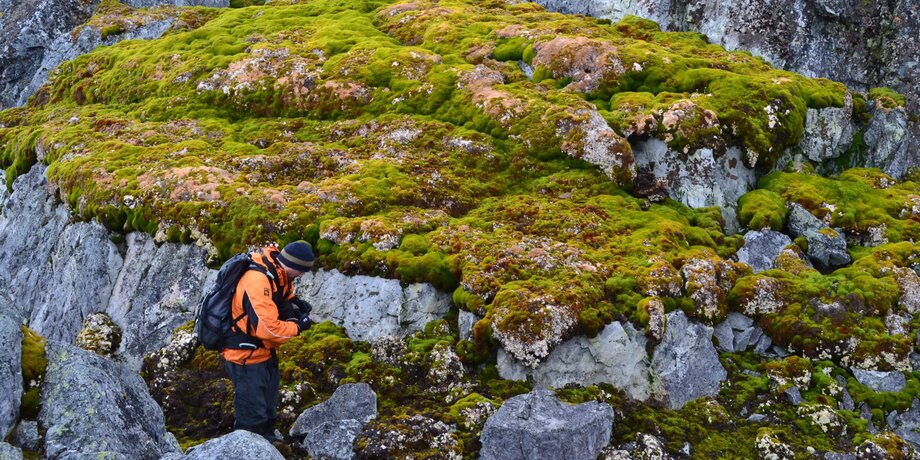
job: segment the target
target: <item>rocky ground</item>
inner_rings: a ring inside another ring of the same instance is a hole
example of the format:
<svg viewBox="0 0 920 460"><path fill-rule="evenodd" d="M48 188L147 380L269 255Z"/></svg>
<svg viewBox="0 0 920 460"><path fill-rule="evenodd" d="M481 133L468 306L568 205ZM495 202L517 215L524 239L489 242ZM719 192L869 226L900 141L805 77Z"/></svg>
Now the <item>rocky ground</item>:
<svg viewBox="0 0 920 460"><path fill-rule="evenodd" d="M662 32L658 24L632 16L616 21L548 12L536 4L498 1L332 1L159 5L105 1L74 6L29 2L0 17L3 33L15 37L0 57L27 70L2 78L5 110L0 116L0 234L0 328L6 329L0 424L10 452L50 458L212 458L223 455L299 458L537 458L570 446L573 458L914 458L920 445L920 334L920 181L909 99L887 88L871 89L779 70L747 52L726 50L694 32ZM299 282L298 294L315 305L316 327L281 348L281 421L289 442L273 446L232 430L231 390L215 353L196 348L189 321L220 260L254 245L302 238L314 244L322 268ZM16 51L41 45L48 52L25 59Z"/></svg>

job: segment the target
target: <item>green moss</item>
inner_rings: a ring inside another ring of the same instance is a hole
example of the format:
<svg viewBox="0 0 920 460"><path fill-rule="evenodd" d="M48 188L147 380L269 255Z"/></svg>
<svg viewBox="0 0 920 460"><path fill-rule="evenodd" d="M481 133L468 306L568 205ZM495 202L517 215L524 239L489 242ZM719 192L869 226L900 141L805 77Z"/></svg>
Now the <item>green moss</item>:
<svg viewBox="0 0 920 460"><path fill-rule="evenodd" d="M788 210L785 202L779 194L767 189L757 189L743 195L738 202L738 210L739 222L746 227L753 230L770 229L777 231L782 230Z"/></svg>
<svg viewBox="0 0 920 460"><path fill-rule="evenodd" d="M884 107L889 109L904 106L906 102L905 96L887 87L879 87L870 89L867 98L871 100L877 100Z"/></svg>
<svg viewBox="0 0 920 460"><path fill-rule="evenodd" d="M28 420L32 420L37 417L40 404L40 393L47 365L47 360L45 352L45 339L23 325L22 330L23 335L22 348L22 371L24 392L20 405L20 418Z"/></svg>

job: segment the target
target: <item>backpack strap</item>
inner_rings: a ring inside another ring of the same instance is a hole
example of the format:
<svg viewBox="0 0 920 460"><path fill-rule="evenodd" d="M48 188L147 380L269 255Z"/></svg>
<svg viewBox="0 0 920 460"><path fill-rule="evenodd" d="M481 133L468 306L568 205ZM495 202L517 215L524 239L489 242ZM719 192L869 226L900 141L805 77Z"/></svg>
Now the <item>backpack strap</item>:
<svg viewBox="0 0 920 460"><path fill-rule="evenodd" d="M232 319L231 326L231 334L226 338L224 348L237 349L249 349L253 350L264 347L261 341L252 336L252 325L247 321L247 331L240 330L238 323L241 319L247 315L245 309L240 315ZM268 279L273 291L272 299L276 306L280 305L279 298L283 298L283 294L280 289L277 272L274 268L274 265L262 254L262 261L265 265L264 267L254 262L250 263L248 270L252 270L257 271L265 275Z"/></svg>

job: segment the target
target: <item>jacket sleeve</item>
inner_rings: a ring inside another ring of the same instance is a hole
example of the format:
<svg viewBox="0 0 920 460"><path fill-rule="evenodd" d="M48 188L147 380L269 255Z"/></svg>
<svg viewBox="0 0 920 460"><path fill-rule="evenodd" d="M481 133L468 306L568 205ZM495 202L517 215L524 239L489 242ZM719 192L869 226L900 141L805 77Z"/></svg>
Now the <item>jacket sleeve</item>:
<svg viewBox="0 0 920 460"><path fill-rule="evenodd" d="M297 323L279 320L278 309L272 299L270 282L266 276L256 271L249 271L242 276L241 285L244 290L243 295L243 309L247 316L247 320L252 328L252 335L259 339L278 345L298 335Z"/></svg>

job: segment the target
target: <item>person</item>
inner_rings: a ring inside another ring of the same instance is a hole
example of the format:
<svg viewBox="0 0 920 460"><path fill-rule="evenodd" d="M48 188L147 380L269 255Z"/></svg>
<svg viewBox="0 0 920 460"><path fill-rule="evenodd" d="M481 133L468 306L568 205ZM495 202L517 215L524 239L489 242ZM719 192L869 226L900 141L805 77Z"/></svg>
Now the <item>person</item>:
<svg viewBox="0 0 920 460"><path fill-rule="evenodd" d="M276 349L282 344L308 329L313 322L309 319L310 305L294 296L293 281L311 269L315 260L311 245L304 241L297 241L286 245L281 251L273 245L251 254L252 261L259 266L245 272L239 281L232 302L232 332L222 352L225 369L233 384L234 394L235 429L241 429L260 434L271 442L280 440L275 430L275 425L279 395L280 377Z"/></svg>

